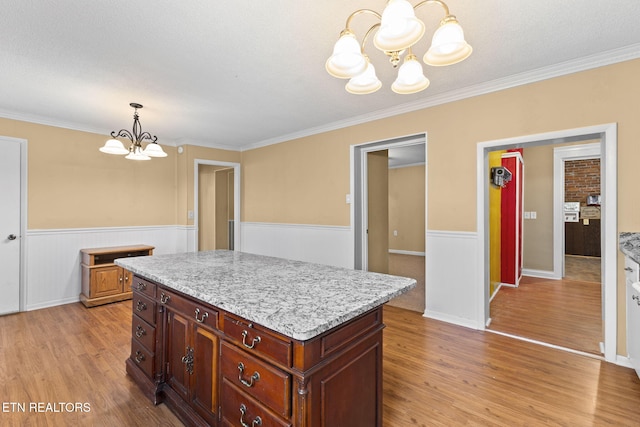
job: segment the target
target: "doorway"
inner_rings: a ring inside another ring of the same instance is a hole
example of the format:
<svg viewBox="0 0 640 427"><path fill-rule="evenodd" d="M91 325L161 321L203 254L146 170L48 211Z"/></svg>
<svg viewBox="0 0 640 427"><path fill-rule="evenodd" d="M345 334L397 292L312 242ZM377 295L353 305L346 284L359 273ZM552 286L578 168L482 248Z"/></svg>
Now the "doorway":
<svg viewBox="0 0 640 427"><path fill-rule="evenodd" d="M4 137L0 137L0 194L2 194L2 202L0 206L0 269L2 273L0 277L0 293L3 297L0 301L0 315L22 311L24 306L24 288L26 268L25 261L26 209L26 152L26 140Z"/></svg>
<svg viewBox="0 0 640 427"><path fill-rule="evenodd" d="M489 255L488 220L488 193L485 179L488 175L487 161L489 152L497 149L520 148L571 142L595 140L601 140L600 155L602 160L601 175L602 220L601 237L602 259L602 285L600 291L601 295L603 319L603 352L605 360L614 362L616 357L617 303L616 293L617 279L617 233L616 220L617 216L616 173L617 133L615 124L604 125L533 135L480 143L477 150L478 168L478 221L480 273L482 278L479 291L479 312L482 316L482 324L487 325L491 322L489 302L489 282L488 269ZM564 240L561 233L562 225L558 218L554 218L553 236L555 242Z"/></svg>
<svg viewBox="0 0 640 427"><path fill-rule="evenodd" d="M194 203L195 251L220 249L240 250L240 164L236 163L197 159L194 162Z"/></svg>
<svg viewBox="0 0 640 427"><path fill-rule="evenodd" d="M354 264L356 269L380 272L416 278L418 284L415 289L397 299L392 300L389 304L424 313L425 305L425 287L426 265L425 261L426 213L426 133L400 138L352 146L352 188L353 202L351 207L354 242Z"/></svg>

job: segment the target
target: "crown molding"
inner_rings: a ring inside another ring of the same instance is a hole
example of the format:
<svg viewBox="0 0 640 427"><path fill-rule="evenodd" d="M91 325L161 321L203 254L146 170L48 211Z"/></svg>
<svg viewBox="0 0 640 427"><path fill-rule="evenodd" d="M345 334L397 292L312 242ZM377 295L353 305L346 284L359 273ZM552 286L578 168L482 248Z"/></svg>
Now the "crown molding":
<svg viewBox="0 0 640 427"><path fill-rule="evenodd" d="M357 116L274 138L269 139L243 146L243 151L262 147L321 133L361 124L452 102L532 83L626 61L640 58L640 42L625 47L564 62L550 66L540 68L487 82L451 91L425 99Z"/></svg>

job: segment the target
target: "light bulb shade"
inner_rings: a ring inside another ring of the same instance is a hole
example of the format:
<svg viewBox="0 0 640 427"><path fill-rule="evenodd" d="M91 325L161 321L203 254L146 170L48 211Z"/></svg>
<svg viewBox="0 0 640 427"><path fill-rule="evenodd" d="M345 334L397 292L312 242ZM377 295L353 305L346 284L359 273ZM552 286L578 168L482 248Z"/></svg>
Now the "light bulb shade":
<svg viewBox="0 0 640 427"><path fill-rule="evenodd" d="M361 47L354 34L345 29L334 46L333 54L326 62L325 66L328 73L333 76L339 78L351 78L363 72L366 68L367 62L361 52Z"/></svg>
<svg viewBox="0 0 640 427"><path fill-rule="evenodd" d="M367 60L368 65L365 71L361 74L350 79L345 88L349 93L356 94L368 94L373 93L380 89L382 85L381 81L378 78L375 73L375 67Z"/></svg>
<svg viewBox="0 0 640 427"><path fill-rule="evenodd" d="M127 156L124 158L131 160L149 160L152 158L150 157L144 153L140 146L135 146L133 150L131 150Z"/></svg>
<svg viewBox="0 0 640 427"><path fill-rule="evenodd" d="M434 66L444 66L454 64L467 58L472 52L472 47L464 40L464 33L462 28L454 17L450 16L442 21L440 26L434 34L431 46L424 56L423 59L425 63Z"/></svg>
<svg viewBox="0 0 640 427"><path fill-rule="evenodd" d="M167 157L167 153L163 151L162 147L159 144L155 143L149 143L146 147L141 153L149 157Z"/></svg>
<svg viewBox="0 0 640 427"><path fill-rule="evenodd" d="M99 148L99 151L110 154L123 155L127 154L130 152L123 146L122 142L116 139L108 139L103 147Z"/></svg>
<svg viewBox="0 0 640 427"><path fill-rule="evenodd" d="M410 94L419 92L427 88L431 82L424 76L422 66L416 59L415 55L408 55L403 64L398 71L398 75L391 87L393 91L399 94Z"/></svg>
<svg viewBox="0 0 640 427"><path fill-rule="evenodd" d="M390 0L383 12L381 19L381 25L374 37L374 45L379 49L383 51L399 51L408 48L416 43L423 35L425 31L425 26L423 22L415 17L415 12L412 5L406 0Z"/></svg>

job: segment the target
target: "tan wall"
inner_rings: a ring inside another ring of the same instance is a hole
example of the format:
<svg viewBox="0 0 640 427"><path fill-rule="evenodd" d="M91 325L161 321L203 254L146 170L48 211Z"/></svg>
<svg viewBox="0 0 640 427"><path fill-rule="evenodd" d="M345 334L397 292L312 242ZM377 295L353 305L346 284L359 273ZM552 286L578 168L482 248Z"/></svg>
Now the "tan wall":
<svg viewBox="0 0 640 427"><path fill-rule="evenodd" d="M98 151L109 136L5 119L0 119L0 135L26 139L28 150L28 229L41 229L157 225L176 224L176 177L175 148L163 146L169 157L140 162L127 160L122 156L105 154Z"/></svg>
<svg viewBox="0 0 640 427"><path fill-rule="evenodd" d="M425 252L425 165L390 169L388 177L389 181L389 249L420 252ZM397 236L392 235L394 230L398 230Z"/></svg>
<svg viewBox="0 0 640 427"><path fill-rule="evenodd" d="M300 139L243 153L243 220L249 221L341 225L349 225L349 208L344 202L345 194L349 192L350 145L383 140L427 131L428 230L476 231L476 144L483 141L618 122L618 184L619 203L618 226L620 231L640 231L640 193L636 192L635 171L640 155L640 144L636 143L640 130L637 102L640 97L640 85L635 84L640 71L640 60L634 60L513 88ZM620 348L624 348L624 281L619 279L618 299L619 315L618 325Z"/></svg>

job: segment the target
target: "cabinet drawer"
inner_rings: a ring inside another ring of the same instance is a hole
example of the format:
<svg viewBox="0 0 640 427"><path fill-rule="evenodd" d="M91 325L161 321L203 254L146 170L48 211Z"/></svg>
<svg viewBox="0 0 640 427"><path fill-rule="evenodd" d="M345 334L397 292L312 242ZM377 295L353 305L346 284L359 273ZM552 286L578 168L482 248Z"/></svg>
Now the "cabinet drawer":
<svg viewBox="0 0 640 427"><path fill-rule="evenodd" d="M269 365L228 343L223 342L221 348L221 368L222 374L227 380L268 406L283 417L288 418L290 414L291 379L289 374Z"/></svg>
<svg viewBox="0 0 640 427"><path fill-rule="evenodd" d="M158 297L161 305L164 305L171 308L175 311L179 312L200 324L205 325L211 328L218 328L218 312L207 305L193 301L166 289L160 288L158 291Z"/></svg>
<svg viewBox="0 0 640 427"><path fill-rule="evenodd" d="M629 285L636 282L640 281L639 264L627 257L625 257L625 266L624 268L626 281Z"/></svg>
<svg viewBox="0 0 640 427"><path fill-rule="evenodd" d="M239 347L258 355L266 357L287 367L291 367L292 357L292 345L291 341L259 326L229 315L224 315L224 331L226 336L231 340L237 343Z"/></svg>
<svg viewBox="0 0 640 427"><path fill-rule="evenodd" d="M222 380L222 393L221 416L223 426L242 426L279 427L290 427L292 424L272 414L265 407L245 393L239 390L225 379Z"/></svg>
<svg viewBox="0 0 640 427"><path fill-rule="evenodd" d="M153 379L154 374L153 370L155 362L154 358L154 354L150 352L142 346L139 342L132 338L131 347L131 354L130 358L149 378Z"/></svg>
<svg viewBox="0 0 640 427"><path fill-rule="evenodd" d="M140 277L136 275L133 277L133 281L131 285L132 290L145 295L151 298L155 298L156 294L156 284Z"/></svg>
<svg viewBox="0 0 640 427"><path fill-rule="evenodd" d="M143 319L147 322L152 325L156 325L155 319L156 305L155 301L137 292L133 292L133 313Z"/></svg>
<svg viewBox="0 0 640 427"><path fill-rule="evenodd" d="M140 317L136 315L133 315L132 324L132 337L141 344L148 350L151 352L155 352L155 345L156 331L155 327L151 325Z"/></svg>

